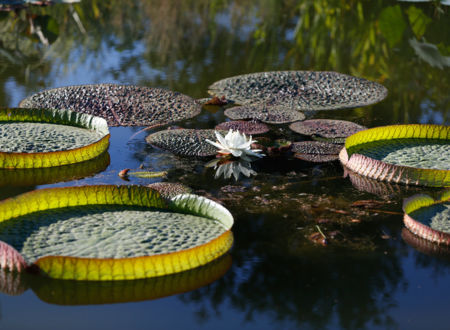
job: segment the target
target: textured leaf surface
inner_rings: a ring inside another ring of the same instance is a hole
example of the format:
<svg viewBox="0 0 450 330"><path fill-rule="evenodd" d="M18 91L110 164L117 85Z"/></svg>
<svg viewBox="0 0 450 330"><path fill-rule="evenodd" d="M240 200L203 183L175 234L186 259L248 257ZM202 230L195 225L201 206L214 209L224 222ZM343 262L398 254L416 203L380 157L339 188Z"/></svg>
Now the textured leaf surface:
<svg viewBox="0 0 450 330"><path fill-rule="evenodd" d="M219 97L225 96L226 99L241 104L270 103L288 106L298 110L328 110L350 108L368 105L383 100L387 94L387 90L382 85L363 79L335 72L301 71L276 71L272 72L262 72L243 75L227 78L216 82L209 87L211 93Z"/></svg>
<svg viewBox="0 0 450 330"><path fill-rule="evenodd" d="M291 150L295 153L294 156L299 159L307 161L316 162L325 162L337 160L339 151L342 149L342 145L324 142L314 141L303 141L292 143Z"/></svg>
<svg viewBox="0 0 450 330"><path fill-rule="evenodd" d="M289 123L305 119L305 115L298 111L292 109L285 106L275 105L258 104L254 105L250 105L234 107L228 109L224 112L226 116L233 120L248 119L255 119L261 121L265 123L274 124L278 124Z"/></svg>
<svg viewBox="0 0 450 330"><path fill-rule="evenodd" d="M101 117L107 120L109 126L146 126L158 124L165 124L196 116L201 112L201 106L194 99L180 93L163 89L128 85L98 84L96 85L84 85L63 87L42 91L27 98L20 102L20 107L39 107L63 109L68 109Z"/></svg>
<svg viewBox="0 0 450 330"><path fill-rule="evenodd" d="M346 139L345 148L341 152L340 157L342 164L355 172L375 179L410 184L436 186L450 186L450 127L437 125L391 125L393 126L378 127L359 132Z"/></svg>
<svg viewBox="0 0 450 330"><path fill-rule="evenodd" d="M450 190L448 190L437 200L435 200L430 196L423 194L414 195L404 201L403 208L405 213L404 218L405 225L410 231L419 236L430 241L440 244L450 245Z"/></svg>
<svg viewBox="0 0 450 330"><path fill-rule="evenodd" d="M79 187L44 189L21 195L4 201L0 203L0 238L12 244L20 250L29 262L34 262L44 274L55 278L85 280L109 280L132 279L165 275L193 268L205 264L223 254L232 246L232 235L230 231L233 221L231 214L220 205L203 197L192 195L179 195L168 205L158 192L145 187L135 186L85 186Z"/></svg>
<svg viewBox="0 0 450 330"><path fill-rule="evenodd" d="M183 156L195 156L200 157L213 156L217 154L217 148L205 141L208 139L213 141L217 140L213 129L176 129L174 130L165 130L154 133L148 136L146 140L148 143L165 150L167 150L175 154ZM221 134L227 134L224 130Z"/></svg>
<svg viewBox="0 0 450 330"><path fill-rule="evenodd" d="M330 139L341 138L345 138L359 131L366 129L367 128L363 126L352 122L342 120L324 119L312 119L293 123L288 127L292 130L297 133L309 136L317 136Z"/></svg>
<svg viewBox="0 0 450 330"><path fill-rule="evenodd" d="M263 123L256 121L228 121L217 125L215 128L217 130L221 130L228 131L229 129L250 135L261 134L266 133L271 129Z"/></svg>
<svg viewBox="0 0 450 330"><path fill-rule="evenodd" d="M109 144L109 132L106 122L101 118L65 110L5 108L0 110L0 168L35 168L59 166L77 163L94 158L105 152Z"/></svg>

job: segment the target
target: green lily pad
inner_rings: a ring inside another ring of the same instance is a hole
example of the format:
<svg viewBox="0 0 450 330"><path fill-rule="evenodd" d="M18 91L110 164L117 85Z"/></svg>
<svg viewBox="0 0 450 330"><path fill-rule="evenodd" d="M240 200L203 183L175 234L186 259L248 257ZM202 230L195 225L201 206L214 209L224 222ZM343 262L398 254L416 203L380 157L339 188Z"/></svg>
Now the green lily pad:
<svg viewBox="0 0 450 330"><path fill-rule="evenodd" d="M404 218L404 224L412 233L429 241L445 245L450 246L450 190L447 190L436 200L429 196L424 194L417 194L405 200L403 204L403 209L405 213Z"/></svg>
<svg viewBox="0 0 450 330"><path fill-rule="evenodd" d="M20 102L20 107L31 108L37 107L48 108L67 109L101 117L107 120L109 126L147 126L159 124L166 124L196 116L201 112L201 105L188 96L169 90L139 86L106 84L99 84L95 85L86 85L62 87L43 91L28 97Z"/></svg>
<svg viewBox="0 0 450 330"><path fill-rule="evenodd" d="M211 129L174 129L172 130L163 130L149 135L146 139L147 143L181 156L191 156L202 157L213 156L217 154L217 148L205 141L208 139L214 141L216 140L215 131ZM219 131L223 134L226 134L226 131Z"/></svg>
<svg viewBox="0 0 450 330"><path fill-rule="evenodd" d="M253 119L258 120L265 123L274 124L280 124L289 123L305 119L305 115L300 112L287 107L278 105L257 104L255 105L250 105L234 107L225 110L224 114L229 118L234 120L249 119Z"/></svg>
<svg viewBox="0 0 450 330"><path fill-rule="evenodd" d="M109 132L106 122L101 118L66 110L43 109L3 108L0 112L0 168L16 169L21 168L37 168L58 166L72 164L85 161L96 157L105 152L109 144Z"/></svg>
<svg viewBox="0 0 450 330"><path fill-rule="evenodd" d="M276 71L272 72L263 72L241 75L228 78L213 83L209 88L209 92L213 95L220 97L224 96L227 100L231 100L239 104L270 103L287 106L297 110L329 110L360 107L379 102L387 96L386 88L377 83L335 72L301 71Z"/></svg>
<svg viewBox="0 0 450 330"><path fill-rule="evenodd" d="M340 159L343 165L355 172L374 179L392 182L420 185L437 186L450 186L450 130L449 126L431 125L393 125L391 126L379 127L361 131L347 138L345 145L340 154Z"/></svg>
<svg viewBox="0 0 450 330"><path fill-rule="evenodd" d="M42 273L54 278L84 280L110 280L133 279L165 275L182 271L205 264L226 252L231 245L232 237L230 230L233 220L231 214L220 205L203 197L192 195L178 195L169 199L164 198L154 190L139 186L84 186L63 188L45 189L27 193L0 203L0 240L18 251L28 264L32 264L40 269ZM2 250L0 245L0 258L8 259L9 248Z"/></svg>

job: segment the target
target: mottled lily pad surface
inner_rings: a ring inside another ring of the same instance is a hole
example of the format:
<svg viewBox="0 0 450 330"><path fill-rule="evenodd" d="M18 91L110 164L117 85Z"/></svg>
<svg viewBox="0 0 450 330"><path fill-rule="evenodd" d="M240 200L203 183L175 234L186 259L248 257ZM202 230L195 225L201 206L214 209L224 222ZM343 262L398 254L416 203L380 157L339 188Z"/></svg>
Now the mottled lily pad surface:
<svg viewBox="0 0 450 330"><path fill-rule="evenodd" d="M293 157L307 161L314 162L325 162L337 160L339 152L344 146L336 144L326 142L312 141L302 141L298 142L292 143L291 150L295 153Z"/></svg>
<svg viewBox="0 0 450 330"><path fill-rule="evenodd" d="M265 123L274 124L280 124L289 123L305 119L305 114L282 105L277 105L257 104L255 105L250 105L234 107L228 109L224 112L227 117L234 120L249 119L255 119L261 121Z"/></svg>
<svg viewBox="0 0 450 330"><path fill-rule="evenodd" d="M141 207L107 206L85 206L81 207L66 208L33 213L0 224L0 239L18 249L28 263L32 263L42 256L55 255L91 258L126 258L174 252L204 244L225 232L224 228L213 221L197 216L176 213L151 210Z"/></svg>
<svg viewBox="0 0 450 330"><path fill-rule="evenodd" d="M96 142L102 138L103 134L93 130L89 130L77 127L62 125L42 123L32 123L24 122L22 123L0 123L0 152L28 153L45 152L51 152L67 150L79 148Z"/></svg>
<svg viewBox="0 0 450 330"><path fill-rule="evenodd" d="M191 193L192 190L188 187L180 183L161 182L158 182L150 184L149 183L148 187L157 191L164 197L169 198L174 197L179 194L184 194Z"/></svg>
<svg viewBox="0 0 450 330"><path fill-rule="evenodd" d="M148 143L160 148L167 150L175 154L183 156L193 156L202 157L213 156L217 154L217 148L205 141L208 139L213 141L217 140L213 129L174 129L172 130L165 130L154 133L148 136L146 140ZM225 130L220 133L226 134Z"/></svg>
<svg viewBox="0 0 450 330"><path fill-rule="evenodd" d="M311 136L315 136L322 137L328 139L345 138L359 131L366 129L367 128L363 126L352 122L342 120L324 119L312 119L299 122L292 123L289 127L293 131L303 135Z"/></svg>
<svg viewBox="0 0 450 330"><path fill-rule="evenodd" d="M241 75L224 79L214 83L208 88L211 94L228 99L240 104L271 103L283 105L299 110L328 110L359 107L375 103L384 99L387 94L387 89L378 83L335 72L301 71L275 71L273 72L263 72Z"/></svg>
<svg viewBox="0 0 450 330"><path fill-rule="evenodd" d="M140 86L105 84L86 85L62 87L43 91L28 97L21 102L19 106L28 108L32 107L66 109L98 116L107 120L109 126L146 126L158 124L165 124L188 118L192 118L200 113L201 105L191 98L180 93L158 88L153 88Z"/></svg>
<svg viewBox="0 0 450 330"><path fill-rule="evenodd" d="M263 123L256 121L228 121L217 125L215 128L217 130L224 130L228 131L230 129L244 133L248 135L262 134L266 133L271 129Z"/></svg>

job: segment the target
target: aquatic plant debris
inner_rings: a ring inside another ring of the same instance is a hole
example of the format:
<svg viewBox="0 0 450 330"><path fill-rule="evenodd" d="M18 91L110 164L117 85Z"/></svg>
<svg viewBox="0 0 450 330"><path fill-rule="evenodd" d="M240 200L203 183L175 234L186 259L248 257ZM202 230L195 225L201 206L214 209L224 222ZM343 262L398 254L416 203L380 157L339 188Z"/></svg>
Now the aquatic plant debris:
<svg viewBox="0 0 450 330"><path fill-rule="evenodd" d="M101 118L68 110L44 109L2 108L0 112L0 168L16 169L52 167L77 163L95 158L105 152L109 145L109 132L106 121Z"/></svg>
<svg viewBox="0 0 450 330"><path fill-rule="evenodd" d="M273 71L271 72L261 72L241 75L223 79L212 84L209 88L209 92L213 95L220 97L224 96L227 100L231 100L239 104L245 105L259 103L269 103L286 106L298 110L330 110L359 107L379 102L387 96L387 89L378 83L355 77L335 72L315 71Z"/></svg>
<svg viewBox="0 0 450 330"><path fill-rule="evenodd" d="M439 244L450 246L450 189L443 192L440 197L435 200L431 196L424 194L420 194L414 195L404 200L403 207L404 213L404 224L411 232L420 237L429 241Z"/></svg>
<svg viewBox="0 0 450 330"><path fill-rule="evenodd" d="M103 84L96 84L92 85L85 85L61 87L42 91L28 97L20 102L21 107L30 108L30 107L66 109L97 116L106 119L109 126L148 126L158 124L166 124L196 116L201 112L201 105L190 97L180 93L164 89L129 85Z"/></svg>
<svg viewBox="0 0 450 330"><path fill-rule="evenodd" d="M227 109L224 113L227 117L233 120L252 119L258 120L265 123L272 124L283 124L303 120L305 119L305 115L301 112L292 109L283 105L270 105L262 103L261 104L238 106Z"/></svg>
<svg viewBox="0 0 450 330"><path fill-rule="evenodd" d="M211 129L170 129L156 132L147 136L146 141L150 144L162 149L167 150L177 155L184 156L189 156L204 157L213 156L217 154L215 147L208 143L206 140L215 138L215 131Z"/></svg>
<svg viewBox="0 0 450 330"><path fill-rule="evenodd" d="M197 267L215 259L226 252L231 246L233 238L230 230L234 219L226 208L212 201L200 196L184 194L168 199L164 198L156 191L143 186L119 186L101 185L43 189L24 194L0 202L0 239L20 250L20 253L31 267L37 267L41 273L54 278L80 280L111 280L134 279L166 275ZM14 252L5 245L0 254L3 266L18 268Z"/></svg>
<svg viewBox="0 0 450 330"><path fill-rule="evenodd" d="M441 125L427 125L412 124L408 125L393 125L373 128L356 133L346 139L345 147L341 151L339 157L342 164L352 171L370 178L384 181L415 185L436 186L450 186L450 127Z"/></svg>
<svg viewBox="0 0 450 330"><path fill-rule="evenodd" d="M208 139L206 141L220 150L216 151L221 155L228 155L250 161L252 157L260 158L264 157L264 154L259 154L263 150L257 149L251 149L251 145L257 141L252 139L251 135L248 139L244 133L241 134L238 130L234 131L231 128L226 135L222 137L221 132L215 131L215 135L217 139L217 143Z"/></svg>

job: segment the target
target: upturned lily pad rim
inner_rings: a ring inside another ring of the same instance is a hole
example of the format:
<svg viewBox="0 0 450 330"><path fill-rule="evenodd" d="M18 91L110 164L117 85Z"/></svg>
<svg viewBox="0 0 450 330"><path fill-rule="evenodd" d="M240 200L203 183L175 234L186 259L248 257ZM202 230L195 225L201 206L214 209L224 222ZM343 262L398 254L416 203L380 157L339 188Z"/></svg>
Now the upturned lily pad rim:
<svg viewBox="0 0 450 330"><path fill-rule="evenodd" d="M434 229L416 220L410 216L411 213L422 208L427 207L446 202L450 200L450 188L441 194L436 200L426 194L416 194L404 200L403 205L404 216L403 220L406 227L414 234L422 238L435 243L450 246L450 233L445 232Z"/></svg>
<svg viewBox="0 0 450 330"><path fill-rule="evenodd" d="M446 140L450 142L450 126L423 124L408 124L404 125L391 125L372 128L358 132L350 136L346 139L345 146L341 151L339 155L339 159L344 166L356 173L376 180L407 184L428 186L445 187L450 186L450 171L446 170L418 168L407 166L390 164L358 153L352 153L352 148L360 145L366 143L385 140L406 139L431 139Z"/></svg>
<svg viewBox="0 0 450 330"><path fill-rule="evenodd" d="M24 153L20 152L0 152L0 168L9 168L13 169L26 168L37 168L67 165L81 162L95 158L107 150L110 136L108 126L105 120L99 117L83 114L68 110L25 108L0 108L0 122L21 122L46 123L64 125L94 130L100 134L99 138L96 142L81 147L59 151L47 152Z"/></svg>
<svg viewBox="0 0 450 330"><path fill-rule="evenodd" d="M0 202L0 222L35 212L73 206L90 205L130 205L141 206L159 210L163 209L173 212L196 215L220 223L224 228L224 233L204 244L175 252L145 256L125 258L85 258L65 256L45 256L38 259L29 267L38 268L42 274L52 278L78 280L120 280L146 278L166 275L194 268L205 264L224 254L231 248L233 237L230 229L233 224L233 217L227 209L219 204L204 197L190 194L181 194L169 199L164 198L155 190L144 186L112 185L94 185L90 186L51 188L32 191Z"/></svg>

